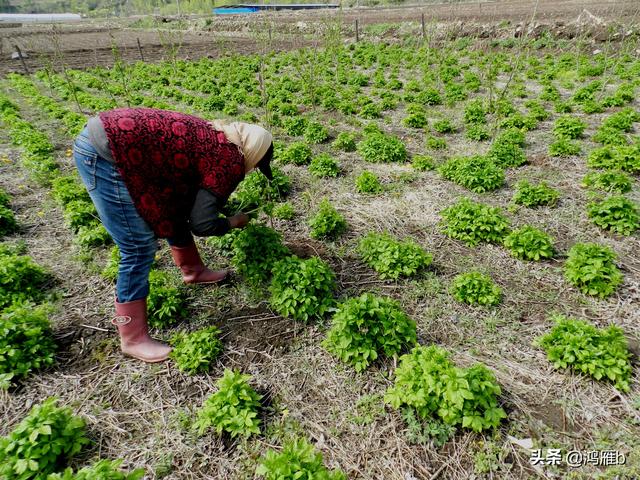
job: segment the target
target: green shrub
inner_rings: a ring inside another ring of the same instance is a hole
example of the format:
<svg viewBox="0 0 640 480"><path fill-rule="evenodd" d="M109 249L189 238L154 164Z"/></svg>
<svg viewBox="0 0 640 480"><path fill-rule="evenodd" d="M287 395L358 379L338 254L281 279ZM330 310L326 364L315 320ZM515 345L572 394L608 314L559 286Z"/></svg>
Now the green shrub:
<svg viewBox="0 0 640 480"><path fill-rule="evenodd" d="M513 129L532 130L537 128L538 122L533 116L526 116L519 112L514 112L506 118L499 122L498 127L504 129Z"/></svg>
<svg viewBox="0 0 640 480"><path fill-rule="evenodd" d="M565 278L573 285L579 288L584 294L596 296L603 298L611 295L622 281L622 275L615 264L617 256L611 248L593 243L578 243L569 250L567 260L564 267Z"/></svg>
<svg viewBox="0 0 640 480"><path fill-rule="evenodd" d="M627 138L624 133L614 128L602 125L595 133L592 138L593 141L604 145L613 146L619 146L628 144Z"/></svg>
<svg viewBox="0 0 640 480"><path fill-rule="evenodd" d="M428 121L425 113L423 109L418 110L413 108L413 111L409 111L409 115L402 120L403 125L413 128L423 128L428 125Z"/></svg>
<svg viewBox="0 0 640 480"><path fill-rule="evenodd" d="M339 305L332 319L332 325L323 344L326 349L338 357L341 361L353 365L357 372L364 370L380 356L394 357L407 347L413 347L416 343L416 324L401 308L397 301L387 298L378 297L370 293L364 293L360 297L347 300Z"/></svg>
<svg viewBox="0 0 640 480"><path fill-rule="evenodd" d="M425 143L427 148L435 150L447 149L447 144L446 139L441 137L437 137L429 135L426 139Z"/></svg>
<svg viewBox="0 0 640 480"><path fill-rule="evenodd" d="M0 237L11 234L17 231L18 227L13 211L8 207L4 205L0 204Z"/></svg>
<svg viewBox="0 0 640 480"><path fill-rule="evenodd" d="M407 407L415 411L420 418L439 417L446 425L460 425L478 432L487 429L497 427L502 419L507 417L504 410L498 406L497 396L501 394L501 390L492 372L481 363L468 368L457 368L449 358L448 352L436 346L415 346L411 352L402 356L399 365L395 371L395 385L388 389L384 400L396 409Z"/></svg>
<svg viewBox="0 0 640 480"><path fill-rule="evenodd" d="M156 270L152 270L149 275L150 291L147 299L148 321L149 325L154 328L164 328L175 324L179 317L183 316L185 312L185 300L183 292L179 288L175 286L167 272Z"/></svg>
<svg viewBox="0 0 640 480"><path fill-rule="evenodd" d="M170 355L177 365L180 370L192 374L203 373L209 371L213 363L223 351L223 344L220 338L221 332L216 326L211 326L189 333L180 331L172 337L171 342L173 349Z"/></svg>
<svg viewBox="0 0 640 480"><path fill-rule="evenodd" d="M530 208L534 208L540 206L555 206L559 198L559 192L556 190L550 187L544 182L537 184L531 184L528 180L524 180L517 183L515 192L512 200L516 204L523 205Z"/></svg>
<svg viewBox="0 0 640 480"><path fill-rule="evenodd" d="M501 288L495 284L490 277L479 272L474 271L458 275L453 279L450 290L455 299L461 302L472 305L493 306L497 305L501 302L502 293Z"/></svg>
<svg viewBox="0 0 640 480"><path fill-rule="evenodd" d="M557 139L578 139L582 137L587 125L581 119L568 115L566 115L559 118L554 122L553 133Z"/></svg>
<svg viewBox="0 0 640 480"><path fill-rule="evenodd" d="M636 146L608 146L592 150L589 154L587 160L587 165L591 168L613 170L621 170L632 174L636 174L640 173L640 145Z"/></svg>
<svg viewBox="0 0 640 480"><path fill-rule="evenodd" d="M90 442L85 435L85 423L83 419L74 415L70 408L56 406L56 398L50 398L40 404L34 406L26 417L5 437L0 438L0 478L8 480L24 480L45 478L49 474L62 469L69 459L80 452Z"/></svg>
<svg viewBox="0 0 640 480"><path fill-rule="evenodd" d="M242 229L232 229L224 235L219 236L215 236L207 237L205 241L206 244L216 249L216 253L226 257L233 257L233 245L237 237L242 233ZM279 205L283 205L285 204L280 204L274 207L274 211Z"/></svg>
<svg viewBox="0 0 640 480"><path fill-rule="evenodd" d="M340 132L332 144L333 148L347 152L351 152L356 151L356 138L355 134L348 132Z"/></svg>
<svg viewBox="0 0 640 480"><path fill-rule="evenodd" d="M428 88L420 92L419 91L415 97L415 101L424 105L431 106L438 105L442 104L442 99L440 93L437 89L433 88Z"/></svg>
<svg viewBox="0 0 640 480"><path fill-rule="evenodd" d="M321 178L328 177L337 177L340 172L340 168L336 159L325 153L322 153L314 157L309 166L308 170L313 176Z"/></svg>
<svg viewBox="0 0 640 480"><path fill-rule="evenodd" d="M445 209L441 212L443 232L449 237L463 241L470 246L474 246L482 242L489 242L502 243L503 239L509 232L509 222L501 212L499 208L477 203L465 197L461 199L455 204Z"/></svg>
<svg viewBox="0 0 640 480"><path fill-rule="evenodd" d="M293 206L289 202L279 204L275 205L272 213L274 217L284 220L291 220L295 215L295 211Z"/></svg>
<svg viewBox="0 0 640 480"><path fill-rule="evenodd" d="M534 118L539 121L543 121L549 118L550 114L546 108L539 101L535 100L530 100L524 103L528 110L530 115Z"/></svg>
<svg viewBox="0 0 640 480"><path fill-rule="evenodd" d="M268 450L262 458L256 470L256 474L267 480L347 480L347 476L340 470L330 471L324 467L322 454L318 452L304 439L295 439L284 443L281 451Z"/></svg>
<svg viewBox="0 0 640 480"><path fill-rule="evenodd" d="M333 293L336 287L335 275L328 265L319 258L315 257L305 260L299 258L295 256L291 256L276 262L273 268L273 278L270 288L271 295L270 304L280 315L305 322L314 317L322 317L334 304Z"/></svg>
<svg viewBox="0 0 640 480"><path fill-rule="evenodd" d="M477 124L471 124L466 128L466 132L465 134L468 139L476 141L482 141L490 139L490 134L488 130L485 126Z"/></svg>
<svg viewBox="0 0 640 480"><path fill-rule="evenodd" d="M365 161L375 163L405 162L407 158L407 153L405 145L397 137L379 132L372 132L366 134L364 139L357 144L357 148L358 152Z"/></svg>
<svg viewBox="0 0 640 480"><path fill-rule="evenodd" d="M130 472L126 472L120 469L122 462L121 460L100 460L93 465L81 469L74 474L71 468L66 469L63 473L57 473L49 475L45 480L139 480L143 478L145 474L145 470L141 468Z"/></svg>
<svg viewBox="0 0 640 480"><path fill-rule="evenodd" d="M282 237L280 233L268 227L257 224L250 224L240 232L233 243L233 255L232 262L239 274L243 275L251 284L256 285L266 282L271 277L271 270L277 261L289 254L288 250L282 243Z"/></svg>
<svg viewBox="0 0 640 480"><path fill-rule="evenodd" d="M588 215L597 226L610 231L624 235L629 235L636 231L640 226L640 216L637 205L632 201L621 195L616 195L597 202L593 202L588 205Z"/></svg>
<svg viewBox="0 0 640 480"><path fill-rule="evenodd" d="M622 132L631 132L633 129L633 123L640 122L640 113L636 112L633 108L627 107L611 115L602 122L602 127L609 128Z"/></svg>
<svg viewBox="0 0 640 480"><path fill-rule="evenodd" d="M112 240L109 234L102 224L96 222L91 225L79 227L76 234L75 240L77 244L83 247L91 248L103 246L111 244Z"/></svg>
<svg viewBox="0 0 640 480"><path fill-rule="evenodd" d="M289 145L282 151L278 157L278 160L285 164L306 165L311 161L313 153L309 146L302 142L294 142Z"/></svg>
<svg viewBox="0 0 640 480"><path fill-rule="evenodd" d="M561 137L550 145L548 150L548 154L553 157L565 157L576 156L580 154L582 150L580 144L572 141L565 137Z"/></svg>
<svg viewBox="0 0 640 480"><path fill-rule="evenodd" d="M434 170L436 167L435 161L433 157L429 155L414 155L411 164L414 169L420 171Z"/></svg>
<svg viewBox="0 0 640 480"><path fill-rule="evenodd" d="M481 193L497 189L503 185L505 177L503 169L499 167L491 160L484 156L479 155L475 155L470 157L453 157L447 161L438 168L438 172L445 178L454 182L474 192Z"/></svg>
<svg viewBox="0 0 640 480"><path fill-rule="evenodd" d="M304 131L304 138L308 143L315 144L319 144L325 141L329 138L329 133L326 127L321 124L317 122L309 122L306 127Z"/></svg>
<svg viewBox="0 0 640 480"><path fill-rule="evenodd" d="M509 249L514 256L520 259L539 261L537 260L552 258L554 254L554 250L552 241L549 235L538 229L531 226L525 226L511 232L504 240L505 247Z"/></svg>
<svg viewBox="0 0 640 480"><path fill-rule="evenodd" d="M497 165L504 168L511 168L520 166L528 162L522 147L525 141L524 133L520 130L516 129L511 129L501 133L495 140L486 156Z"/></svg>
<svg viewBox="0 0 640 480"><path fill-rule="evenodd" d="M412 276L432 263L433 257L412 240L398 241L386 233L380 234L371 232L360 240L358 250L364 262L380 274L381 278L397 279L401 276Z"/></svg>
<svg viewBox="0 0 640 480"><path fill-rule="evenodd" d="M434 122L433 127L434 131L443 134L454 133L456 132L456 128L449 119L441 119Z"/></svg>
<svg viewBox="0 0 640 480"><path fill-rule="evenodd" d="M334 239L346 231L347 227L346 219L331 205L327 199L323 199L319 204L318 210L314 216L309 221L309 227L312 229L310 234L312 238L317 239L325 238L330 239Z"/></svg>
<svg viewBox="0 0 640 480"><path fill-rule="evenodd" d="M28 304L14 304L0 312L0 385L9 386L12 382L23 378L33 371L53 365L56 346L52 333L48 317L48 309L44 306L35 306Z"/></svg>
<svg viewBox="0 0 640 480"><path fill-rule="evenodd" d="M479 99L474 99L465 106L464 113L464 121L466 125L475 124L486 124L486 110L483 101Z"/></svg>
<svg viewBox="0 0 640 480"><path fill-rule="evenodd" d="M119 270L120 254L119 248L117 246L113 246L110 250L109 254L109 258L107 261L107 263L101 272L101 275L106 279L114 283L117 279Z"/></svg>
<svg viewBox="0 0 640 480"><path fill-rule="evenodd" d="M608 171L606 172L591 172L584 177L582 183L582 187L591 188L612 193L625 193L631 191L632 187L632 179L625 173L621 171Z"/></svg>
<svg viewBox="0 0 640 480"><path fill-rule="evenodd" d="M27 301L38 301L44 298L43 287L49 276L43 268L38 265L28 256L22 256L7 251L5 252L0 252L0 309L5 308L13 303L19 303Z"/></svg>
<svg viewBox="0 0 640 480"><path fill-rule="evenodd" d="M282 123L284 129L287 134L291 136L301 136L304 132L307 125L307 120L303 117L298 116L289 117L283 118Z"/></svg>
<svg viewBox="0 0 640 480"><path fill-rule="evenodd" d="M373 102L369 102L362 106L359 113L360 116L365 119L376 119L381 117L381 107Z"/></svg>
<svg viewBox="0 0 640 480"><path fill-rule="evenodd" d="M212 427L219 436L224 432L230 434L232 438L240 435L245 437L260 433L260 420L258 416L258 410L260 406L261 395L255 392L248 382L251 377L226 368L222 377L216 382L217 392L208 397L199 411L194 425L200 436Z"/></svg>
<svg viewBox="0 0 640 480"><path fill-rule="evenodd" d="M630 390L630 382L632 370L627 342L624 333L621 328L613 325L600 329L585 321L565 317L557 314L553 319L555 324L551 331L538 339L537 343L545 350L548 359L556 369L567 368L592 376L597 380L607 379L613 382L618 389L625 392Z"/></svg>
<svg viewBox="0 0 640 480"><path fill-rule="evenodd" d="M257 171L249 173L230 196L226 210L235 212L240 211L248 211L257 209L267 202L280 200L286 197L291 191L291 181L289 177L276 167L272 166L273 179L270 182L262 173Z"/></svg>
<svg viewBox="0 0 640 480"><path fill-rule="evenodd" d="M373 173L369 171L363 171L356 179L356 191L360 193L373 194L380 193L383 191L383 187L378 177Z"/></svg>

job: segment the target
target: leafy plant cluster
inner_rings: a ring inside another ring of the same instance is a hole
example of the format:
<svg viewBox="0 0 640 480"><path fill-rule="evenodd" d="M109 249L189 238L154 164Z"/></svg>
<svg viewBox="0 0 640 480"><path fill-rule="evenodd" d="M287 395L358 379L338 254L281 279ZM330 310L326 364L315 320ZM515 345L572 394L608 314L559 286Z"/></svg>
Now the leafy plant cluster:
<svg viewBox="0 0 640 480"><path fill-rule="evenodd" d="M331 204L325 197L320 203L317 211L314 216L310 218L309 223L311 230L311 238L318 239L324 238L329 239L334 239L346 231L347 227L347 223L344 217Z"/></svg>
<svg viewBox="0 0 640 480"><path fill-rule="evenodd" d="M278 155L277 160L285 164L304 165L309 164L313 156L313 152L309 146L302 142L294 142L289 145Z"/></svg>
<svg viewBox="0 0 640 480"><path fill-rule="evenodd" d="M610 170L612 171L598 172L590 172L583 178L582 185L583 187L590 188L607 192L620 194L629 192L632 188L632 180L629 175L621 171Z"/></svg>
<svg viewBox="0 0 640 480"><path fill-rule="evenodd" d="M81 469L74 473L72 469L68 468L62 473L54 473L46 477L46 480L141 480L145 474L145 469L139 468L127 473L121 469L122 460L98 460L95 464Z"/></svg>
<svg viewBox="0 0 640 480"><path fill-rule="evenodd" d="M475 202L468 198L463 197L454 204L441 212L443 232L449 237L460 240L472 247L482 242L502 243L503 239L510 232L509 222L499 208Z"/></svg>
<svg viewBox="0 0 640 480"><path fill-rule="evenodd" d="M597 380L606 379L614 383L617 389L625 392L630 390L630 381L632 370L630 360L631 356L623 330L615 325L611 325L606 328L598 328L584 320L572 319L561 315L557 315L552 318L555 324L549 332L538 339L538 344L546 351L548 360L552 362L556 369L564 369L568 368L591 376Z"/></svg>
<svg viewBox="0 0 640 480"><path fill-rule="evenodd" d="M206 399L202 407L198 412L194 425L200 436L211 428L218 434L227 433L233 438L237 436L247 437L253 434L259 434L261 421L258 417L261 397L248 383L250 376L242 374L235 370L225 369L223 375L216 383L217 391Z"/></svg>
<svg viewBox="0 0 640 480"><path fill-rule="evenodd" d="M273 267L273 276L270 288L271 295L270 304L280 315L305 322L315 317L322 317L334 304L333 292L336 288L335 275L329 266L318 257L313 257L305 260L291 255L275 263Z"/></svg>
<svg viewBox="0 0 640 480"><path fill-rule="evenodd" d="M528 162L523 149L525 142L525 136L522 130L515 128L510 128L500 133L493 142L487 154L488 159L494 162L496 166L504 168L512 168L520 166Z"/></svg>
<svg viewBox="0 0 640 480"><path fill-rule="evenodd" d="M379 233L371 232L360 240L358 247L358 251L362 257L363 261L380 274L381 278L397 279L402 276L406 277L411 276L426 268L432 263L433 257L420 246L410 239L402 241L397 240L387 233Z"/></svg>
<svg viewBox="0 0 640 480"><path fill-rule="evenodd" d="M498 406L498 400L501 390L492 372L481 363L467 368L458 367L449 360L449 353L438 346L415 346L411 352L402 356L398 367L395 371L395 385L388 389L385 395L385 401L396 409L407 407L415 411L420 418L438 418L448 425L458 425L464 428L469 428L477 432L497 427L506 416L504 410Z"/></svg>
<svg viewBox="0 0 640 480"><path fill-rule="evenodd" d="M548 259L553 257L554 253L554 249L552 240L548 234L534 227L528 225L514 230L504 238L504 246L509 249L514 256L520 259L537 261L543 259Z"/></svg>
<svg viewBox="0 0 640 480"><path fill-rule="evenodd" d="M150 291L147 298L148 322L151 327L161 329L173 325L186 312L185 297L183 290L177 286L171 276L165 271L153 269L150 273L149 277Z"/></svg>
<svg viewBox="0 0 640 480"><path fill-rule="evenodd" d="M515 192L512 200L516 204L523 205L527 207L533 208L541 206L548 206L552 207L556 205L560 195L558 191L550 187L544 182L536 184L531 184L528 180L524 180L517 183Z"/></svg>
<svg viewBox="0 0 640 480"><path fill-rule="evenodd" d="M255 210L266 204L283 200L291 192L291 179L277 167L272 166L273 180L268 180L261 172L252 172L240 183L229 199L226 209L234 212Z"/></svg>
<svg viewBox="0 0 640 480"><path fill-rule="evenodd" d="M83 419L74 415L70 408L56 406L56 398L50 398L32 408L30 412L7 436L0 438L0 478L11 480L45 479L47 475L61 470L72 457L80 452L89 442L85 432L85 423Z"/></svg>
<svg viewBox="0 0 640 480"><path fill-rule="evenodd" d="M504 183L505 176L504 170L487 157L480 155L465 157L453 157L447 161L438 168L439 173L445 178L465 187L470 190L479 193L490 191L501 187Z"/></svg>
<svg viewBox="0 0 640 480"><path fill-rule="evenodd" d="M332 147L337 150L341 150L347 152L352 152L356 151L356 137L354 133L348 132L340 132L332 143Z"/></svg>
<svg viewBox="0 0 640 480"><path fill-rule="evenodd" d="M436 167L435 161L433 157L429 155L414 155L412 159L411 164L414 169L418 171L423 171L434 170Z"/></svg>
<svg viewBox="0 0 640 480"><path fill-rule="evenodd" d="M355 180L356 187L356 191L360 193L371 194L381 193L384 189L378 177L375 173L368 171L363 171Z"/></svg>
<svg viewBox="0 0 640 480"><path fill-rule="evenodd" d="M15 304L3 310L0 314L0 388L9 386L16 381L25 377L33 371L51 366L54 362L54 356L56 349L48 316L49 310L46 306L37 306L27 303L25 304Z"/></svg>
<svg viewBox="0 0 640 480"><path fill-rule="evenodd" d="M173 348L170 355L180 370L192 374L203 373L209 371L213 363L223 351L223 344L220 338L221 332L216 326L210 326L190 333L180 332L176 333L171 340Z"/></svg>
<svg viewBox="0 0 640 480"><path fill-rule="evenodd" d="M588 216L596 225L604 229L623 235L629 235L636 231L640 226L640 215L638 207L634 202L621 195L616 195L608 197L601 201L594 201L588 205Z"/></svg>
<svg viewBox="0 0 640 480"><path fill-rule="evenodd" d="M321 178L332 177L337 177L341 171L337 160L328 154L322 153L313 158L308 168L309 171L313 176Z"/></svg>
<svg viewBox="0 0 640 480"><path fill-rule="evenodd" d="M453 280L451 284L450 290L455 299L461 302L472 305L493 306L498 305L501 301L502 295L502 291L500 287L496 285L490 277L477 271L473 271L457 275Z"/></svg>
<svg viewBox="0 0 640 480"><path fill-rule="evenodd" d="M624 171L632 174L636 174L640 173L640 144L634 145L608 146L594 149L590 152L587 158L587 165L591 168L599 169Z"/></svg>
<svg viewBox="0 0 640 480"><path fill-rule="evenodd" d="M617 256L610 247L592 243L577 243L570 249L564 267L565 278L573 285L579 288L583 293L604 298L612 294L622 281L622 275L615 263Z"/></svg>
<svg viewBox="0 0 640 480"><path fill-rule="evenodd" d="M280 233L264 225L251 223L239 233L233 242L233 253L232 262L238 273L244 276L251 284L256 285L267 282L275 263L289 254L288 250L282 243L282 237Z"/></svg>
<svg viewBox="0 0 640 480"><path fill-rule="evenodd" d="M13 212L10 207L10 197L4 190L0 188L0 238L6 235L14 233L17 229L17 223Z"/></svg>
<svg viewBox="0 0 640 480"><path fill-rule="evenodd" d="M402 141L396 137L379 131L371 130L373 131L366 132L364 138L357 145L357 150L360 155L365 161L373 163L399 163L407 161L407 153L406 148Z"/></svg>
<svg viewBox="0 0 640 480"><path fill-rule="evenodd" d="M303 438L286 441L280 451L268 450L262 458L256 470L256 474L267 480L347 480L346 474L339 470L330 471L324 466L322 454L316 450L308 441Z"/></svg>
<svg viewBox="0 0 640 480"><path fill-rule="evenodd" d="M339 305L332 319L332 325L323 344L327 350L335 355L341 360L354 366L355 370L359 372L365 369L380 356L392 357L398 354L404 349L416 345L416 324L401 308L398 302L392 299L378 297L370 293L365 293L358 297L347 300Z"/></svg>
<svg viewBox="0 0 640 480"><path fill-rule="evenodd" d="M2 249L0 252L0 310L13 304L17 304L31 301L37 302L43 299L45 294L43 287L49 278L49 274L40 266L33 261L28 255L20 255L8 249Z"/></svg>

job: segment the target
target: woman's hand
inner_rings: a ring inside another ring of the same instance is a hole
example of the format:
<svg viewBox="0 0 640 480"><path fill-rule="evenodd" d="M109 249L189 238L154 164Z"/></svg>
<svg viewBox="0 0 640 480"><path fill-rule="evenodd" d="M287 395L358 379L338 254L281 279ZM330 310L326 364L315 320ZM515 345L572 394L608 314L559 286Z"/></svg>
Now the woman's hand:
<svg viewBox="0 0 640 480"><path fill-rule="evenodd" d="M244 228L248 224L250 220L249 216L243 213L239 213L228 218L231 229L240 228Z"/></svg>

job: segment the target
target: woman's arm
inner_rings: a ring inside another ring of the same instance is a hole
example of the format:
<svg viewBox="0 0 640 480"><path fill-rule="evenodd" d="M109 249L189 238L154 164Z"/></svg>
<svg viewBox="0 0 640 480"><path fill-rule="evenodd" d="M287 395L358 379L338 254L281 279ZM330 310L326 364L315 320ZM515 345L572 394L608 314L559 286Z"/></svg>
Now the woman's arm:
<svg viewBox="0 0 640 480"><path fill-rule="evenodd" d="M210 192L201 188L198 192L190 215L189 226L193 234L197 236L220 236L225 234L232 228L243 228L248 222L249 218L244 214L238 214L228 218L220 217L220 211L222 206L220 200Z"/></svg>

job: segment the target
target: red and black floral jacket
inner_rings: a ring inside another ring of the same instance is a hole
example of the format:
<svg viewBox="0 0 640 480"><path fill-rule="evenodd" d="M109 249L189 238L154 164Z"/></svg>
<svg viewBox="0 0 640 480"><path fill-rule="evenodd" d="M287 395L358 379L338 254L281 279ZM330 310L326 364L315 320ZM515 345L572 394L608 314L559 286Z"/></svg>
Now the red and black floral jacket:
<svg viewBox="0 0 640 480"><path fill-rule="evenodd" d="M104 127L115 163L125 183L138 212L160 238L168 238L185 231L191 210L198 190L206 189L224 202L244 177L244 159L237 146L229 142L223 133L215 130L203 119L182 113L148 108L124 108L104 112L99 115Z"/></svg>

